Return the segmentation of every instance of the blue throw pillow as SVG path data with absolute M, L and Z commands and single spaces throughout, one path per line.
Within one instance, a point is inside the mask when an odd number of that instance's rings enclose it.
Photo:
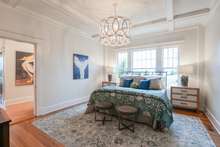
M 133 81 L 133 79 L 124 79 L 123 83 L 123 87 L 130 87 L 130 86 Z
M 140 80 L 139 89 L 149 90 L 150 86 L 150 80 Z

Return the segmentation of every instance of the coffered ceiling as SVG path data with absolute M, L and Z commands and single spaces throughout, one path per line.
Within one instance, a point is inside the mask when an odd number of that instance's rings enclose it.
M 131 19 L 133 27 L 132 30 L 132 35 L 137 35 L 145 33 L 157 32 L 162 31 L 172 31 L 177 28 L 186 27 L 198 24 L 203 24 L 206 20 L 212 6 L 218 0 L 0 0 L 2 2 L 10 5 L 16 8 L 21 8 L 26 9 L 33 12 L 50 18 L 68 25 L 73 26 L 86 32 L 95 38 L 98 31 L 97 25 L 101 19 L 108 16 L 113 15 L 113 3 L 118 3 L 117 12 L 118 15 L 125 16 Z

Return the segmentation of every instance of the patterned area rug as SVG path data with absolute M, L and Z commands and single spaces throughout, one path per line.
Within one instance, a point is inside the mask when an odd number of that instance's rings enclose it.
M 209 135 L 200 120 L 194 117 L 189 117 L 189 116 L 174 114 L 174 122 L 168 132 L 162 132 L 154 131 L 152 128 L 142 124 L 136 124 L 135 133 L 133 133 L 128 130 L 118 131 L 118 122 L 115 117 L 112 122 L 107 122 L 104 126 L 99 122 L 94 122 L 94 114 L 83 114 L 86 108 L 86 105 L 81 105 L 57 113 L 41 119 L 35 121 L 33 124 L 38 128 L 67 147 L 215 147 L 215 146 Z

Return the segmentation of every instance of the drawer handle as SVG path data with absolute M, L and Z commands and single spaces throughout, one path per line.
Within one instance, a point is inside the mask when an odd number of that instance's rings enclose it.
M 182 102 L 179 104 L 187 105 L 187 103 Z

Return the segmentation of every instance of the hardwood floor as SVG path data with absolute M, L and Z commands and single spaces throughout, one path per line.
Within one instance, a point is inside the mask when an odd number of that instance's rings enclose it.
M 33 119 L 34 117 L 33 106 L 33 102 L 24 102 L 26 103 L 22 103 L 11 105 L 6 107 L 6 111 L 9 116 L 10 117 L 12 121 L 11 124 L 13 124 L 21 122 L 29 119 Z
M 12 125 L 10 129 L 10 143 L 11 147 L 63 147 L 65 146 L 61 144 L 55 140 L 51 138 L 47 135 L 32 125 L 33 120 L 29 120 L 21 123 Z
M 63 147 L 63 145 L 52 139 L 47 135 L 32 125 L 32 122 L 36 119 L 33 112 L 33 102 L 24 102 L 26 103 L 22 103 L 13 105 L 6 107 L 6 111 L 8 114 L 12 121 L 10 124 L 10 143 L 11 147 Z
M 37 118 L 31 118 L 33 119 L 11 125 L 10 130 L 10 141 L 11 147 L 63 147 L 65 146 L 61 144 L 44 133 L 32 125 L 32 123 L 35 119 L 39 119 Z M 203 123 L 207 129 L 210 135 L 215 143 L 217 147 L 220 147 L 220 135 L 217 134 L 217 133 L 208 119 L 205 114 L 201 113 L 197 113 L 189 111 L 181 110 L 177 110 L 176 108 L 175 113 L 193 116 L 200 118 Z
M 220 136 L 214 128 L 209 120 L 205 114 L 201 112 L 198 113 L 190 111 L 179 109 L 175 109 L 174 112 L 180 114 L 188 115 L 190 116 L 194 116 L 200 118 L 200 119 L 208 131 L 209 134 L 213 140 L 216 145 L 216 147 L 220 147 Z

